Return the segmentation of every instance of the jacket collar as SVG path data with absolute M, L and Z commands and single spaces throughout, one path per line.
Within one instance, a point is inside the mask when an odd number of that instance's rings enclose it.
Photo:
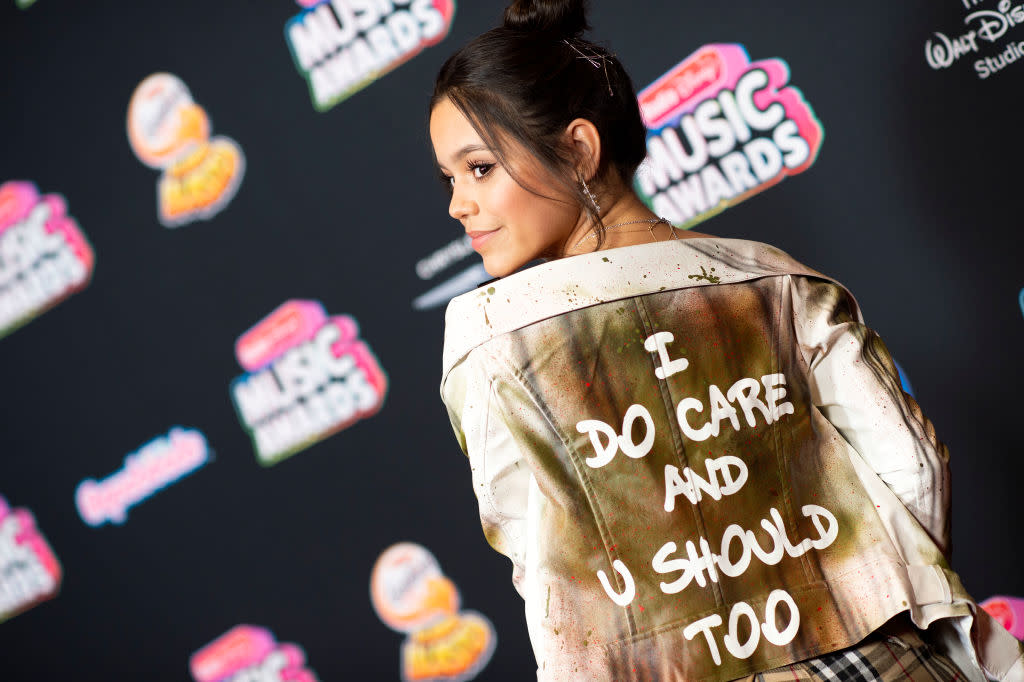
M 687 238 L 623 247 L 568 257 L 538 265 L 489 283 L 453 299 L 447 307 L 443 359 L 443 377 L 473 349 L 495 337 L 563 313 L 607 302 L 666 290 L 733 283 L 769 276 L 798 274 L 829 278 L 802 265 L 777 248 L 755 241 L 707 237 Z

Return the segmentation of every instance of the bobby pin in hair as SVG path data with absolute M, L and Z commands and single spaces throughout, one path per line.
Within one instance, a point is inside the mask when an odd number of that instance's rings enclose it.
M 561 40 L 579 55 L 577 59 L 586 59 L 590 64 L 596 68 L 603 68 L 610 96 L 615 96 L 610 83 L 610 79 L 607 68 L 608 57 L 602 54 L 594 54 L 588 55 L 584 53 L 567 39 Z M 601 60 L 600 64 L 595 60 Z

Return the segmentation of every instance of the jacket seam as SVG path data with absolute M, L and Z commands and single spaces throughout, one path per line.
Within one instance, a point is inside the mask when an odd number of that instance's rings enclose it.
M 519 369 L 508 362 L 506 358 L 493 358 L 502 364 L 516 382 L 529 396 L 551 430 L 561 442 L 573 464 L 576 475 L 583 487 L 587 502 L 591 509 L 595 524 L 600 535 L 608 566 L 619 591 L 624 588 L 619 573 L 612 568 L 615 559 L 610 548 L 609 536 L 610 532 L 589 478 L 582 469 L 579 454 L 556 425 L 546 406 L 525 379 Z M 630 606 L 623 609 L 631 635 L 637 633 L 637 629 Z
M 662 289 L 647 288 L 636 292 L 607 297 L 582 304 L 578 304 L 561 311 L 542 317 L 535 318 L 529 317 L 524 323 L 496 334 L 493 330 L 484 338 L 479 339 L 474 345 L 462 349 L 460 357 L 464 357 L 475 349 L 504 334 L 514 333 L 534 324 L 572 312 L 610 303 L 617 302 L 632 298 L 645 296 L 657 293 Z M 786 272 L 762 271 L 758 272 L 750 271 L 739 273 L 736 278 L 719 284 L 714 284 L 706 282 L 689 282 L 684 285 L 667 289 L 674 291 L 678 290 L 746 283 L 766 278 L 778 278 L 790 276 L 794 274 L 822 278 L 827 281 L 834 282 L 823 275 L 817 274 L 803 266 L 791 268 Z M 443 366 L 441 372 L 446 375 L 457 364 L 458 360 L 454 360 L 451 368 Z M 449 325 L 446 324 L 446 333 Z M 446 340 L 445 346 L 449 345 Z
M 771 426 L 773 433 L 774 449 L 780 476 L 780 483 L 784 492 L 784 501 L 786 508 L 786 519 L 791 527 L 787 530 L 795 530 L 795 515 L 792 486 L 788 484 L 788 476 L 785 464 L 789 464 L 789 454 L 792 449 L 788 440 L 780 431 L 779 421 L 775 420 Z M 788 275 L 776 282 L 775 310 L 771 317 L 773 328 L 773 347 L 770 359 L 771 374 L 780 373 L 782 351 L 781 347 L 782 325 L 782 308 L 784 292 L 789 281 Z M 814 575 L 808 554 L 800 556 L 800 565 L 806 581 L 814 579 Z M 791 434 L 791 429 L 786 429 L 786 435 Z M 764 398 L 768 399 L 767 390 Z M 805 418 L 810 419 L 810 414 Z
M 675 459 L 684 468 L 688 466 L 689 461 L 678 424 L 673 421 L 676 411 L 673 407 L 673 403 L 667 379 L 657 381 L 661 398 L 665 407 L 671 429 Z M 690 504 L 691 514 L 699 537 L 708 537 L 708 532 L 702 504 Z M 645 328 L 645 333 L 649 335 L 655 332 L 642 297 L 634 297 L 633 302 L 641 321 Z M 725 599 L 722 586 L 716 582 L 712 582 L 711 586 L 717 602 L 721 605 L 725 603 Z M 648 357 L 653 369 L 655 363 L 652 354 Z
M 508 549 L 515 556 L 511 559 L 519 571 L 518 564 L 522 561 L 522 568 L 525 569 L 526 547 L 520 547 L 510 536 L 506 528 L 507 522 L 522 520 L 516 517 L 510 516 L 499 510 L 495 502 L 492 488 L 488 482 L 487 454 L 489 450 L 490 432 L 490 423 L 493 415 L 491 408 L 496 379 L 493 375 L 489 379 L 487 392 L 488 396 L 485 411 L 485 426 L 483 450 L 484 455 L 482 465 L 484 469 L 484 487 L 488 501 L 488 505 L 494 515 L 502 520 L 498 527 Z

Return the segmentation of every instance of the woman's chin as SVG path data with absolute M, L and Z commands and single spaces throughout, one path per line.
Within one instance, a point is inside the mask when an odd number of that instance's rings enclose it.
M 483 265 L 486 272 L 492 277 L 499 278 L 507 276 L 516 270 L 516 266 L 513 266 L 507 259 L 495 256 L 483 255 Z

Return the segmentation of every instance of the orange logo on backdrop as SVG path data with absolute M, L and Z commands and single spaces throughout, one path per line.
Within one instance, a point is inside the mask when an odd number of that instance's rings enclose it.
M 211 124 L 205 110 L 194 102 L 185 84 L 177 76 L 159 72 L 144 79 L 135 90 L 130 101 L 127 119 L 128 138 L 135 155 L 147 165 L 164 171 L 157 184 L 159 221 L 166 227 L 176 227 L 201 219 L 210 219 L 224 208 L 235 195 L 245 172 L 245 159 L 237 143 L 223 135 L 210 138 Z
M 461 682 L 473 679 L 487 665 L 494 651 L 496 636 L 492 625 L 483 615 L 472 611 L 459 612 L 460 598 L 457 588 L 442 572 L 436 559 L 425 547 L 404 541 L 383 551 L 373 568 L 370 588 L 372 604 L 380 619 L 392 629 L 409 635 L 402 647 L 402 679 L 406 682 L 423 680 Z

